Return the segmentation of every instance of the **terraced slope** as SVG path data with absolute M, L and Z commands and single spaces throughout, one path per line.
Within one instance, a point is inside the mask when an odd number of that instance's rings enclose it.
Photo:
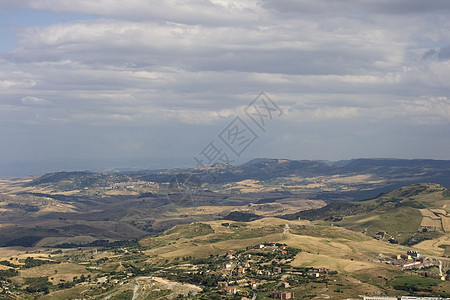
M 409 245 L 416 244 L 424 240 L 436 238 L 444 235 L 449 231 L 450 217 L 449 213 L 450 205 L 450 199 L 447 189 L 437 184 L 415 184 L 410 186 L 404 187 L 365 201 L 345 203 L 333 203 L 319 209 L 300 212 L 296 214 L 283 216 L 287 219 L 296 219 L 321 220 L 383 240 Z

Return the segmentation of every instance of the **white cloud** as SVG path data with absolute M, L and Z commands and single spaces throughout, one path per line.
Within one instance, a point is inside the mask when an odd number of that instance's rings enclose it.
M 97 1 L 81 0 L 72 1 L 66 0 L 25 0 L 13 1 L 5 0 L 1 2 L 11 5 L 26 7 L 41 10 L 49 10 L 58 13 L 76 13 L 89 14 L 112 18 L 145 21 L 149 20 L 168 21 L 191 24 L 232 24 L 238 22 L 248 22 L 260 17 L 256 12 L 262 12 L 256 1 L 233 1 L 207 0 L 203 1 L 187 0 L 130 0 L 126 1 L 120 0 L 101 0 Z
M 29 79 L 26 79 L 22 80 L 1 80 L 0 83 L 0 88 L 8 89 L 11 88 L 30 88 L 35 86 L 36 84 L 37 83 L 33 80 Z
M 411 101 L 402 101 L 399 107 L 398 114 L 406 117 L 413 122 L 421 124 L 442 124 L 446 125 L 450 124 L 450 100 L 446 97 L 424 97 L 423 99 L 419 99 Z
M 421 1 L 377 1 L 373 0 L 329 1 L 278 0 L 230 1 L 223 0 L 189 1 L 174 0 L 154 1 L 102 1 L 0 0 L 6 7 L 22 7 L 56 13 L 53 24 L 16 27 L 17 48 L 0 56 L 0 124 L 14 124 L 14 129 L 30 135 L 48 132 L 69 143 L 90 131 L 108 151 L 111 135 L 140 145 L 147 131 L 155 132 L 151 139 L 160 140 L 179 134 L 194 144 L 206 137 L 186 132 L 189 126 L 216 133 L 228 118 L 241 112 L 260 91 L 265 90 L 286 113 L 280 120 L 280 129 L 294 154 L 298 146 L 295 139 L 298 127 L 307 128 L 314 145 L 325 145 L 324 132 L 336 132 L 337 128 L 358 129 L 372 139 L 384 128 L 384 135 L 391 137 L 390 128 L 427 125 L 448 126 L 449 120 L 448 106 L 450 67 L 449 59 L 450 25 L 448 2 L 437 0 L 434 5 Z M 62 12 L 90 14 L 89 20 L 60 22 L 57 15 Z M 352 151 L 352 146 L 363 147 L 365 137 L 362 133 L 357 144 L 348 142 L 339 149 Z M 0 134 L 13 140 L 17 132 L 3 125 Z M 158 155 L 156 143 L 153 154 L 147 154 L 143 148 L 141 155 Z M 374 153 L 374 147 L 366 147 L 367 153 Z M 68 130 L 69 134 L 60 134 L 61 129 Z
M 45 105 L 51 103 L 43 98 L 31 96 L 26 96 L 21 99 L 21 101 L 23 104 L 40 105 Z

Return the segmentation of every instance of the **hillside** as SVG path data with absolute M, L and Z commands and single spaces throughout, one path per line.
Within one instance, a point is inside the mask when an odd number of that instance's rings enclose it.
M 332 203 L 322 208 L 303 211 L 293 214 L 284 216 L 285 219 L 297 219 L 320 220 L 363 233 L 376 238 L 394 243 L 398 242 L 402 244 L 411 245 L 416 244 L 424 240 L 437 238 L 449 232 L 450 217 L 448 209 L 450 209 L 450 199 L 448 189 L 436 184 L 417 184 L 405 187 L 381 195 L 373 199 L 363 201 L 347 203 Z
M 438 178 L 442 181 L 450 181 L 450 161 L 443 160 L 417 159 L 408 160 L 404 159 L 367 159 L 361 158 L 347 161 L 331 162 L 308 160 L 266 159 L 256 159 L 239 166 L 223 165 L 218 164 L 207 169 L 193 169 L 149 170 L 115 173 L 94 173 L 86 171 L 78 172 L 59 172 L 46 174 L 32 181 L 29 185 L 39 185 L 45 183 L 56 183 L 69 180 L 81 180 L 91 178 L 93 184 L 106 178 L 106 174 L 110 176 L 109 180 L 116 178 L 122 182 L 125 177 L 157 182 L 167 182 L 170 176 L 175 174 L 192 173 L 204 179 L 210 174 L 214 175 L 216 182 L 220 183 L 241 181 L 247 179 L 264 180 L 293 175 L 307 177 L 336 174 L 363 173 L 369 173 L 388 176 L 392 178 L 399 177 L 407 177 Z
M 131 186 L 136 183 L 150 183 L 161 185 L 168 193 L 179 191 L 180 185 L 176 189 L 172 188 L 174 183 L 188 183 L 184 186 L 202 187 L 199 189 L 213 191 L 222 190 L 226 185 L 228 190 L 233 190 L 237 191 L 242 189 L 238 183 L 245 181 L 255 182 L 254 191 L 266 191 L 275 186 L 280 190 L 292 192 L 305 191 L 304 187 L 314 185 L 318 187 L 313 191 L 323 200 L 363 200 L 405 185 L 424 182 L 431 182 L 450 187 L 450 161 L 432 160 L 376 159 L 356 159 L 348 161 L 330 162 L 305 160 L 265 159 L 257 159 L 239 166 L 223 165 L 218 164 L 211 167 L 196 169 L 179 169 L 114 173 L 68 172 L 61 172 L 46 174 L 27 183 L 26 186 L 40 188 L 50 187 L 54 190 L 64 192 L 74 190 L 98 188 L 105 188 L 120 184 Z
M 424 182 L 434 182 L 449 186 L 449 161 L 421 160 L 361 159 L 340 162 L 310 161 L 298 161 L 278 159 L 258 159 L 239 166 L 219 165 L 201 169 L 181 169 L 111 173 L 73 172 L 61 172 L 46 174 L 41 177 L 0 181 L 0 246 L 56 246 L 60 244 L 75 244 L 82 245 L 97 240 L 130 240 L 160 233 L 176 225 L 230 218 L 236 221 L 247 221 L 282 215 L 293 216 L 300 211 L 306 211 L 301 217 L 307 219 L 315 219 L 321 216 L 329 221 L 372 209 L 370 205 L 365 206 L 355 205 L 354 201 L 368 199 L 406 185 Z M 399 204 L 397 220 L 402 214 L 417 213 L 422 204 L 405 202 Z M 423 222 L 431 223 L 431 229 L 437 221 L 430 218 Z M 399 242 L 407 242 L 403 238 L 406 234 L 400 233 Z M 375 234 L 371 229 L 383 226 L 370 226 L 368 233 Z M 409 234 L 417 224 L 408 229 Z M 364 230 L 356 226 L 354 230 Z
M 409 250 L 419 250 L 370 238 L 364 234 L 318 221 L 295 220 L 291 221 L 274 218 L 264 218 L 250 222 L 238 222 L 223 220 L 178 225 L 157 236 L 145 238 L 137 242 L 115 246 L 109 245 L 81 250 L 76 248 L 59 250 L 35 249 L 28 251 L 9 249 L 7 253 L 0 250 L 0 266 L 7 271 L 0 271 L 0 275 L 9 280 L 3 282 L 3 286 L 15 292 L 14 296 L 4 292 L 6 299 L 63 299 L 76 298 L 81 295 L 88 299 L 240 299 L 245 296 L 257 295 L 257 299 L 273 299 L 272 294 L 278 291 L 295 293 L 296 298 L 337 299 L 355 298 L 365 294 L 398 295 L 450 296 L 450 282 L 434 279 L 439 277 L 438 262 L 432 257 L 439 257 L 444 263 L 444 273 L 450 264 L 442 256 L 442 252 L 431 250 L 421 250 L 422 257 L 427 264 L 427 276 L 419 269 L 407 271 L 401 268 L 408 260 L 396 260 L 392 263 L 393 254 L 405 253 Z M 227 294 L 226 286 L 236 289 L 236 296 Z

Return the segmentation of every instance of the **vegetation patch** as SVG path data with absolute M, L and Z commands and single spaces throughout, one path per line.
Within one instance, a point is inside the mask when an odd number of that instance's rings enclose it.
M 112 241 L 112 242 L 108 240 L 95 240 L 95 241 L 87 243 L 64 243 L 53 246 L 53 248 L 68 248 L 89 247 L 101 247 L 106 248 L 125 247 L 125 246 L 129 247 L 138 245 L 138 241 L 136 240 L 132 240 Z
M 13 269 L 8 269 L 6 270 L 0 270 L 0 280 L 6 280 L 6 278 L 17 276 L 19 274 L 17 270 Z
M 214 233 L 214 231 L 209 224 L 199 223 L 192 223 L 194 224 L 184 225 L 178 225 L 166 231 L 162 236 L 163 237 L 169 237 L 169 235 L 171 240 L 177 240 L 181 238 L 191 238 L 199 236 L 203 236 L 209 234 Z
M 439 232 L 417 232 L 412 236 L 407 239 L 403 244 L 409 246 L 411 246 L 419 243 L 423 241 L 428 240 L 436 239 L 444 235 L 443 233 Z
M 450 256 L 450 245 L 446 245 L 447 244 L 443 245 L 439 245 L 438 247 L 444 249 L 444 251 L 443 256 L 448 257 Z
M 26 291 L 30 293 L 36 293 L 43 292 L 46 294 L 48 294 L 50 290 L 49 286 L 53 285 L 48 281 L 48 277 L 33 277 L 31 278 L 25 278 L 25 284 L 29 286 L 26 287 Z
M 25 263 L 23 267 L 26 268 L 31 268 L 39 266 L 46 264 L 57 264 L 61 263 L 57 261 L 45 260 L 35 259 L 32 257 L 27 257 L 24 262 Z
M 443 197 L 448 198 L 446 199 L 450 198 L 450 189 L 446 189 L 442 194 L 443 194 Z
M 304 225 L 294 225 L 290 227 L 290 232 L 294 234 L 311 236 L 318 237 L 336 239 L 349 239 L 359 241 L 363 241 L 369 239 L 369 238 L 359 233 L 350 231 L 340 228 L 336 227 L 332 227 Z
M 237 211 L 233 211 L 226 215 L 223 219 L 225 220 L 229 220 L 239 222 L 249 222 L 263 218 L 261 216 L 251 213 L 241 212 Z
M 131 300 L 133 297 L 133 291 L 129 290 L 125 291 L 124 291 L 116 295 L 109 299 L 114 300 Z
M 388 284 L 398 290 L 402 290 L 410 292 L 431 292 L 433 287 L 439 285 L 440 281 L 437 279 L 420 277 L 418 276 L 400 276 L 390 281 L 389 280 Z

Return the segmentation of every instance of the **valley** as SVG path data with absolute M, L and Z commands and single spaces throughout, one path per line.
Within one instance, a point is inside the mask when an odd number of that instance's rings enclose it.
M 238 167 L 219 165 L 206 169 L 151 171 L 120 173 L 62 172 L 34 178 L 7 179 L 0 181 L 0 299 L 11 299 L 125 299 L 270 299 L 293 296 L 297 299 L 361 299 L 363 295 L 406 295 L 450 297 L 450 283 L 446 274 L 450 271 L 450 254 L 449 225 L 450 193 L 446 187 L 448 176 L 446 164 L 441 161 L 365 160 L 335 164 L 307 161 L 261 160 Z

